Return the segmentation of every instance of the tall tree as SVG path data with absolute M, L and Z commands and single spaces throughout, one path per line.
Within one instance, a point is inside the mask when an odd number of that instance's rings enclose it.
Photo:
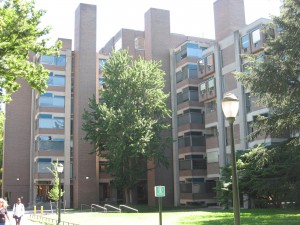
M 86 133 L 85 140 L 88 140 L 95 145 L 95 150 L 98 155 L 108 160 L 108 172 L 113 178 L 113 182 L 116 187 L 124 190 L 125 194 L 126 202 L 132 202 L 132 190 L 136 185 L 140 177 L 146 173 L 146 160 L 154 160 L 157 165 L 168 165 L 168 160 L 165 156 L 164 151 L 169 139 L 161 134 L 170 127 L 165 119 L 170 117 L 170 112 L 166 106 L 166 102 L 168 95 L 163 92 L 164 84 L 164 72 L 160 69 L 161 63 L 154 61 L 146 61 L 141 58 L 135 60 L 124 50 L 112 53 L 104 68 L 104 77 L 107 88 L 100 91 L 101 103 L 97 103 L 95 98 L 91 99 L 89 106 L 89 110 L 86 110 L 83 116 L 83 129 Z
M 260 146 L 255 149 L 248 156 L 247 163 L 252 166 L 252 181 L 259 177 L 266 176 L 274 183 L 269 183 L 269 188 L 275 190 L 274 185 L 279 185 L 277 177 L 281 183 L 282 186 L 287 185 L 292 188 L 295 184 L 300 189 L 300 167 L 294 167 L 293 176 L 288 176 L 292 167 L 288 165 L 294 165 L 294 159 L 300 155 L 300 138 L 299 134 L 300 120 L 300 26 L 300 4 L 299 0 L 283 0 L 283 5 L 279 17 L 273 17 L 273 22 L 264 29 L 267 36 L 267 42 L 264 48 L 264 54 L 249 55 L 244 57 L 249 61 L 247 71 L 242 73 L 237 73 L 237 79 L 247 88 L 251 90 L 252 95 L 257 97 L 257 103 L 268 107 L 272 110 L 270 116 L 266 117 L 261 116 L 254 122 L 255 131 L 252 135 L 253 138 L 260 134 L 270 134 L 279 136 L 292 137 L 282 144 L 278 146 L 264 147 Z M 279 35 L 273 39 L 269 34 L 269 30 L 274 28 L 279 30 Z M 263 157 L 260 161 L 265 163 L 263 164 L 256 160 L 256 164 L 249 164 L 249 160 L 253 159 L 258 157 Z M 299 204 L 300 200 L 299 194 L 294 196 L 294 200 Z M 282 190 L 277 186 L 277 194 Z M 256 183 L 258 188 L 262 188 L 262 186 Z M 259 180 L 263 183 L 269 180 Z M 281 199 L 278 196 L 274 198 Z M 294 157 L 287 157 L 294 155 Z
M 16 0 L 6 0 L 0 4 L 0 88 L 5 89 L 5 92 L 0 92 L 0 98 L 10 102 L 11 98 L 11 94 L 18 90 L 21 86 L 18 82 L 18 78 L 26 80 L 30 86 L 40 92 L 44 92 L 47 87 L 46 83 L 48 76 L 48 70 L 44 69 L 42 65 L 28 61 L 31 52 L 41 55 L 56 55 L 61 46 L 61 42 L 57 42 L 56 45 L 48 47 L 47 44 L 48 40 L 43 37 L 49 33 L 51 27 L 42 28 L 40 27 L 41 17 L 45 14 L 45 10 L 36 10 L 34 1 Z

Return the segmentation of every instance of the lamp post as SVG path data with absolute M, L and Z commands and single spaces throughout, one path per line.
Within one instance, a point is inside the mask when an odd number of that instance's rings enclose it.
M 233 94 L 231 93 L 226 93 L 222 101 L 222 109 L 225 116 L 230 126 L 230 137 L 232 165 L 232 181 L 233 199 L 234 221 L 234 225 L 240 225 L 240 208 L 239 193 L 237 175 L 236 160 L 236 156 L 234 143 L 233 128 L 233 124 L 237 115 L 239 107 L 239 101 L 237 97 Z
M 57 169 L 59 181 L 59 192 L 58 196 L 59 194 L 58 201 L 58 222 L 57 224 L 59 225 L 61 220 L 61 201 L 60 203 L 61 195 L 61 175 L 63 171 L 64 167 L 63 164 L 60 163 L 57 165 Z

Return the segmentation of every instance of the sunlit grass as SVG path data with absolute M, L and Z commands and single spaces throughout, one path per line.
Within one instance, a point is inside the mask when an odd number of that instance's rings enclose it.
M 128 213 L 92 213 L 88 212 L 84 213 L 78 213 L 74 212 L 70 213 L 62 213 L 62 220 L 64 221 L 76 223 L 81 225 L 112 224 L 137 225 L 135 224 L 144 225 L 149 225 L 158 224 L 159 213 L 152 210 L 150 212 Z M 164 225 L 233 225 L 233 212 L 229 210 L 216 210 L 194 209 L 187 210 L 181 209 L 172 211 L 167 210 L 163 210 L 162 215 Z M 261 209 L 245 210 L 241 209 L 241 225 L 300 225 L 300 210 L 282 209 Z M 52 214 L 46 216 L 49 217 L 54 218 L 58 215 Z
M 246 225 L 280 225 L 300 225 L 300 211 L 293 210 L 259 209 L 254 210 L 241 210 L 241 224 Z M 213 212 L 206 212 L 205 215 L 200 216 L 195 216 L 193 215 L 180 218 L 179 224 L 186 225 L 229 225 L 233 224 L 233 218 L 234 216 L 232 212 L 228 211 L 215 211 Z

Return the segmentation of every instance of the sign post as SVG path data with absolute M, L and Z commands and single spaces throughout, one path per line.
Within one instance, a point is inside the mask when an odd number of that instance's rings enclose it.
M 165 197 L 165 186 L 155 186 L 155 197 L 156 197 L 160 198 L 158 199 L 159 207 L 159 225 L 162 225 L 162 197 Z

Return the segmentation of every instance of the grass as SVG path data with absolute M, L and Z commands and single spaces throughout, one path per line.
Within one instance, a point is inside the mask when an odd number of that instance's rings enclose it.
M 246 225 L 289 225 L 300 225 L 300 211 L 293 210 L 273 209 L 256 209 L 254 210 L 241 210 L 241 224 Z M 184 217 L 179 219 L 179 224 L 186 225 L 229 225 L 233 224 L 233 213 L 229 211 L 220 211 L 210 212 L 206 211 L 202 216 L 195 216 L 193 215 Z
M 152 225 L 159 224 L 159 213 L 150 209 L 148 212 L 130 213 L 98 213 L 84 212 L 82 213 L 77 211 L 62 213 L 62 221 L 66 221 L 82 225 L 115 224 L 141 225 Z M 162 215 L 162 224 L 165 225 L 233 225 L 233 215 L 232 211 L 223 210 L 191 209 L 175 209 L 171 210 L 163 210 Z M 241 210 L 241 224 L 246 225 L 300 225 L 300 210 L 284 209 L 250 209 L 248 210 Z M 55 218 L 58 216 L 54 214 L 50 214 L 46 217 Z

